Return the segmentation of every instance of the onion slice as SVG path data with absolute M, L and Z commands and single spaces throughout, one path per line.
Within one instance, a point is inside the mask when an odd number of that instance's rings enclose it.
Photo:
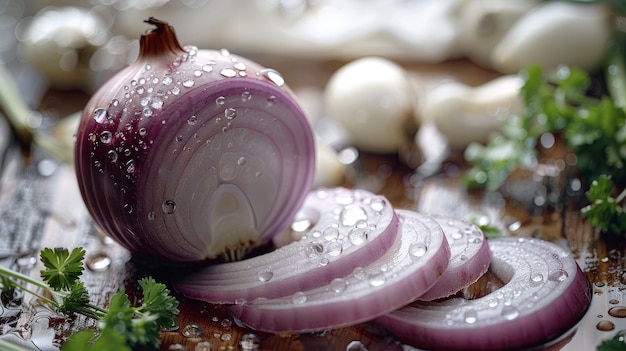
M 381 257 L 370 265 L 363 267 L 356 267 L 352 273 L 342 278 L 337 278 L 328 284 L 306 291 L 300 291 L 285 297 L 273 299 L 258 299 L 245 304 L 234 305 L 229 308 L 231 315 L 242 323 L 256 330 L 270 332 L 310 332 L 354 325 L 374 318 L 394 310 L 410 302 L 431 287 L 439 278 L 447 266 L 450 258 L 449 246 L 439 224 L 431 218 L 420 213 L 403 210 L 396 210 L 401 223 L 394 245 Z
M 441 277 L 433 287 L 419 298 L 419 300 L 429 301 L 449 296 L 470 285 L 478 280 L 481 276 L 487 272 L 491 261 L 491 255 L 487 241 L 482 231 L 475 225 L 471 223 L 457 219 L 439 216 L 432 216 L 442 227 L 451 249 L 451 257 L 450 262 L 446 270 Z
M 307 221 L 315 225 L 298 241 L 292 242 L 271 252 L 245 260 L 208 266 L 181 279 L 174 284 L 175 289 L 187 297 L 201 300 L 212 303 L 238 303 L 260 298 L 275 298 L 329 283 L 335 278 L 344 276 L 353 271 L 354 267 L 367 265 L 383 255 L 393 243 L 398 230 L 398 220 L 391 204 L 387 199 L 364 190 L 350 190 L 343 188 L 326 189 L 321 188 L 309 193 L 295 218 L 298 222 Z
M 569 253 L 555 244 L 537 239 L 519 238 L 490 239 L 489 244 L 493 256 L 490 269 L 507 284 L 486 296 L 471 300 L 452 298 L 435 302 L 417 302 L 377 319 L 379 323 L 385 326 L 399 339 L 417 347 L 434 350 L 513 350 L 540 345 L 556 338 L 572 328 L 584 315 L 590 303 L 591 293 L 589 282 Z

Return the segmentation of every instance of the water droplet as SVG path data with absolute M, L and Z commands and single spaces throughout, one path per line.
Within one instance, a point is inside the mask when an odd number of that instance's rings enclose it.
M 92 271 L 99 272 L 107 270 L 111 265 L 112 259 L 104 253 L 98 253 L 91 256 L 87 259 L 86 264 L 87 268 Z
M 197 116 L 195 115 L 193 115 L 189 117 L 187 121 L 188 125 L 192 126 L 196 124 L 197 122 Z
M 369 285 L 373 287 L 376 287 L 381 286 L 385 283 L 386 279 L 384 273 L 382 272 L 377 272 L 373 274 L 370 274 L 369 279 Z
M 194 324 L 188 324 L 183 327 L 181 333 L 184 337 L 191 338 L 197 338 L 201 336 L 202 335 L 202 331 L 200 327 L 198 325 Z
M 297 292 L 293 294 L 292 298 L 292 302 L 295 304 L 303 304 L 307 301 L 307 297 L 304 292 Z
M 616 318 L 626 318 L 626 307 L 620 306 L 617 306 L 613 307 L 608 310 L 608 314 Z
M 139 135 L 141 136 L 145 136 L 147 132 L 146 128 L 143 127 L 139 129 Z
M 557 270 L 555 271 L 550 273 L 548 277 L 549 280 L 557 282 L 561 282 L 565 281 L 568 277 L 568 273 L 566 271 L 562 270 Z
M 194 76 L 196 77 L 200 77 L 202 75 L 202 71 L 200 70 L 195 70 L 193 73 Z
M 242 101 L 249 101 L 252 97 L 251 93 L 247 91 L 244 91 L 241 95 Z
M 210 342 L 206 341 L 200 341 L 202 342 L 198 342 L 195 346 L 194 351 L 211 351 L 213 350 L 213 346 Z
M 264 69 L 260 71 L 261 75 L 275 84 L 280 87 L 284 85 L 285 83 L 284 79 L 281 74 L 277 71 L 273 69 Z
M 217 97 L 215 101 L 218 106 L 224 105 L 225 101 L 225 97 L 224 96 L 221 96 Z
M 324 246 L 319 242 L 310 242 L 305 245 L 304 249 L 304 253 L 306 257 L 313 258 L 318 257 L 322 254 L 324 250 Z
M 194 86 L 195 82 L 195 81 L 191 79 L 186 79 L 188 80 L 183 81 L 182 85 L 187 88 L 190 88 Z
M 150 211 L 147 216 L 148 220 L 152 221 L 156 219 L 156 213 L 154 211 Z
M 139 86 L 135 88 L 135 93 L 139 95 L 143 94 L 145 92 L 145 88 L 143 86 Z
M 173 81 L 173 79 L 169 76 L 164 76 L 163 80 L 162 78 L 162 83 L 165 85 L 170 85 Z
M 464 312 L 464 319 L 465 323 L 472 324 L 476 322 L 477 320 L 477 313 L 476 311 L 472 309 L 469 309 Z
M 229 50 L 228 50 L 224 48 L 223 48 L 219 50 L 221 51 L 220 52 L 222 56 L 230 56 L 230 54 Z
M 213 70 L 213 69 L 212 65 L 207 64 L 203 66 L 202 69 L 205 72 L 212 72 Z
M 463 238 L 463 232 L 462 232 L 459 230 L 454 230 L 451 235 L 451 236 L 453 239 L 454 240 L 459 240 Z
M 343 250 L 343 247 L 341 243 L 336 241 L 333 241 L 326 245 L 326 251 L 328 255 L 333 257 L 337 256 L 341 254 Z
M 132 214 L 134 210 L 134 208 L 130 203 L 129 205 L 128 203 L 123 205 L 123 209 L 124 213 L 128 214 Z
M 240 71 L 242 71 L 246 69 L 246 65 L 242 62 L 235 62 L 233 66 L 236 69 Z
M 220 70 L 220 75 L 227 78 L 232 78 L 237 76 L 237 72 L 234 69 L 230 68 L 227 67 Z
M 366 212 L 361 206 L 352 204 L 354 205 L 349 205 L 343 208 L 340 213 L 340 221 L 343 226 L 354 226 L 357 222 L 362 221 L 367 221 L 368 217 Z
M 107 130 L 101 132 L 100 135 L 100 141 L 105 144 L 107 144 L 113 141 L 113 133 L 112 133 Z
M 232 326 L 232 320 L 226 318 L 222 320 L 220 324 L 223 328 L 230 328 L 228 327 Z
M 605 320 L 604 320 L 597 322 L 596 329 L 597 329 L 601 331 L 610 331 L 615 329 L 615 325 L 613 322 Z
M 268 105 L 273 105 L 277 103 L 278 101 L 277 97 L 273 95 L 272 95 L 267 98 Z
M 329 228 L 325 228 L 322 234 L 324 238 L 328 241 L 332 241 L 337 239 L 339 236 L 339 232 L 337 228 L 331 227 L 327 227 Z
M 162 209 L 165 214 L 173 214 L 176 210 L 176 205 L 175 201 L 171 200 L 165 200 L 162 205 Z
M 267 270 L 261 270 L 258 274 L 258 279 L 262 282 L 269 282 L 273 277 L 273 271 L 269 270 L 265 269 Z
M 150 108 L 146 107 L 143 110 L 143 115 L 147 117 L 151 117 L 153 114 L 153 112 Z
M 501 311 L 501 316 L 506 320 L 513 320 L 517 318 L 520 314 L 519 310 L 516 307 L 512 306 L 504 306 Z
M 331 281 L 330 285 L 330 289 L 334 292 L 336 293 L 340 293 L 344 292 L 347 288 L 348 284 L 344 279 L 340 278 L 336 278 Z
M 151 106 L 153 109 L 157 109 L 157 110 L 162 108 L 164 103 L 162 99 L 156 97 L 152 99 Z
M 427 246 L 422 242 L 413 242 L 409 247 L 409 253 L 412 258 L 419 258 L 425 255 L 427 251 Z
M 97 123 L 102 124 L 108 121 L 108 113 L 106 109 L 102 108 L 99 108 L 95 110 L 93 114 L 93 118 Z
M 178 95 L 180 92 L 180 88 L 178 86 L 174 86 L 173 88 L 172 86 L 171 93 L 174 95 Z
M 348 237 L 351 243 L 355 245 L 359 245 L 363 244 L 367 241 L 368 237 L 368 230 L 363 228 L 352 228 L 349 233 Z
M 260 345 L 260 341 L 259 337 L 254 334 L 250 333 L 242 335 L 242 336 L 240 340 L 240 345 L 243 351 L 244 350 L 254 350 L 259 349 Z
M 237 117 L 237 110 L 234 108 L 228 108 L 224 110 L 224 115 L 227 119 L 231 120 Z
M 128 160 L 125 164 L 126 169 L 126 173 L 131 174 L 132 174 L 135 172 L 136 168 L 134 160 L 130 159 L 132 160 Z
M 229 333 L 225 333 L 221 335 L 220 339 L 223 341 L 230 341 L 232 337 L 233 336 Z
M 368 349 L 359 341 L 358 341 L 354 340 L 356 341 L 351 341 L 346 347 L 345 351 L 368 351 Z
M 543 282 L 544 277 L 542 273 L 538 272 L 532 272 L 530 276 L 530 285 L 532 286 L 536 286 Z
M 170 344 L 168 347 L 168 351 L 187 351 L 187 349 L 184 345 L 177 343 L 173 344 Z

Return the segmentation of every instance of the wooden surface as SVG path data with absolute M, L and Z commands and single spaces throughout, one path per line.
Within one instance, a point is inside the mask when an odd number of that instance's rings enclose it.
M 488 218 L 508 235 L 540 237 L 557 243 L 571 250 L 594 287 L 592 307 L 577 328 L 551 349 L 572 350 L 593 350 L 602 339 L 611 337 L 619 330 L 626 329 L 626 318 L 609 316 L 609 309 L 626 305 L 626 255 L 624 238 L 609 240 L 599 235 L 581 219 L 578 212 L 581 192 L 569 187 L 567 168 L 554 177 L 543 176 L 540 168 L 521 172 L 499 193 L 466 192 L 459 184 L 458 175 L 463 166 L 457 157 L 444 165 L 445 173 L 425 179 L 394 156 L 361 155 L 358 161 L 351 165 L 344 185 L 370 190 L 385 195 L 397 207 L 468 218 L 472 215 Z M 136 262 L 122 249 L 94 227 L 80 198 L 71 166 L 61 164 L 39 153 L 33 154 L 27 162 L 4 120 L 0 118 L 0 144 L 3 150 L 0 177 L 0 263 L 38 278 L 37 252 L 41 247 L 84 246 L 87 250 L 88 269 L 84 277 L 95 304 L 105 305 L 109 297 L 120 288 L 134 289 L 136 279 L 146 274 L 159 274 L 149 265 Z M 196 346 L 206 341 L 213 345 L 210 350 L 242 350 L 240 343 L 243 336 L 253 333 L 259 342 L 259 350 L 285 351 L 342 350 L 403 350 L 402 346 L 383 330 L 371 323 L 319 333 L 296 335 L 274 335 L 256 332 L 237 326 L 221 307 L 181 298 L 180 328 L 176 330 L 163 332 L 161 350 L 182 350 L 176 345 L 183 345 L 188 351 L 209 349 Z M 65 318 L 37 305 L 35 300 L 20 308 L 3 305 L 0 311 L 0 338 L 20 343 L 31 349 L 56 350 L 69 333 L 85 327 L 93 327 L 93 323 L 82 318 Z M 39 106 L 41 110 L 54 111 L 58 115 L 69 113 L 64 94 L 46 94 Z M 485 294 L 498 283 L 498 277 L 488 275 L 463 293 L 469 298 Z M 69 93 L 74 106 L 82 106 L 88 97 L 80 93 Z M 186 325 L 197 325 L 201 333 L 195 337 L 185 337 Z M 551 164 L 551 156 L 563 150 L 547 150 L 543 160 L 548 168 Z M 457 64 L 439 69 L 448 72 L 462 71 Z M 468 76 L 467 81 L 478 82 L 492 76 L 488 73 L 480 78 Z M 318 75 L 312 75 L 313 84 L 323 84 Z M 326 72 L 335 68 L 337 63 L 319 69 Z M 534 201 L 542 197 L 545 201 Z

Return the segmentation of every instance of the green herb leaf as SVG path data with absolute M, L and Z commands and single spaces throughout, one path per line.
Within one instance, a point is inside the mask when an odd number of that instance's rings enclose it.
M 49 284 L 52 289 L 58 291 L 66 289 L 70 290 L 82 274 L 84 269 L 83 262 L 86 251 L 81 247 L 77 247 L 70 252 L 65 248 L 44 248 L 40 254 L 40 260 L 44 265 L 45 269 L 41 271 L 41 276 L 44 281 Z
M 157 283 L 152 277 L 140 279 L 139 284 L 143 291 L 143 301 L 140 310 L 145 313 L 153 314 L 158 316 L 156 323 L 160 326 L 168 328 L 175 326 L 178 323 L 177 318 L 179 311 L 178 309 L 179 303 L 174 297 L 170 296 L 170 292 L 164 284 Z
M 624 335 L 622 332 L 618 332 L 613 338 L 602 341 L 600 345 L 597 346 L 597 351 L 626 351 L 626 344 L 624 341 Z
M 581 211 L 582 215 L 588 220 L 590 224 L 603 230 L 621 234 L 626 231 L 626 214 L 623 208 L 619 202 L 622 200 L 623 194 L 616 198 L 612 196 L 614 192 L 614 184 L 610 176 L 604 175 L 593 181 L 589 189 L 586 193 L 587 198 L 590 200 L 591 204 L 585 207 Z
M 116 332 L 111 329 L 100 330 L 99 337 L 96 337 L 93 330 L 86 329 L 72 335 L 70 337 L 62 346 L 61 351 L 108 351 L 112 350 L 119 351 L 131 351 L 131 348 L 126 345 L 126 341 L 124 335 Z

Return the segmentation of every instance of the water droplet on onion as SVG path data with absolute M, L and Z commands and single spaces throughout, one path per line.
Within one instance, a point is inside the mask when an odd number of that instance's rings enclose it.
M 331 281 L 330 285 L 330 289 L 334 292 L 336 293 L 340 293 L 344 292 L 347 288 L 348 284 L 344 279 L 340 278 L 336 278 Z
M 224 105 L 225 101 L 225 97 L 224 96 L 221 96 L 217 97 L 215 101 L 218 106 Z
M 311 258 L 318 257 L 322 254 L 324 250 L 324 246 L 319 242 L 314 241 L 316 242 L 311 242 L 306 244 L 304 248 L 304 252 L 305 256 Z
M 465 311 L 463 316 L 465 323 L 472 324 L 476 322 L 478 317 L 477 314 L 476 310 L 470 309 L 469 309 Z
M 361 221 L 365 221 L 368 219 L 366 211 L 362 207 L 358 205 L 348 205 L 341 210 L 340 215 L 340 221 L 343 226 L 354 226 L 357 222 Z
M 227 119 L 231 120 L 237 117 L 237 110 L 234 108 L 228 108 L 224 111 L 224 115 Z
M 108 121 L 108 113 L 106 109 L 102 108 L 99 108 L 95 110 L 93 114 L 93 118 L 97 123 L 102 124 Z
M 412 258 L 419 258 L 425 255 L 427 251 L 427 246 L 422 242 L 413 242 L 409 247 L 409 254 L 410 254 Z
M 263 270 L 258 273 L 258 279 L 262 282 L 269 282 L 273 277 L 273 272 L 270 270 Z
M 285 81 L 281 74 L 277 71 L 273 69 L 264 69 L 260 71 L 261 75 L 278 86 L 280 87 L 284 85 Z
M 224 68 L 220 70 L 220 75 L 227 78 L 232 78 L 237 76 L 237 73 L 234 69 L 230 68 Z
M 191 79 L 186 79 L 188 80 L 183 81 L 182 85 L 187 88 L 190 88 L 194 86 L 195 85 L 195 81 Z
M 566 280 L 568 278 L 568 274 L 566 271 L 562 270 L 557 270 L 549 274 L 548 279 L 552 281 L 558 282 L 562 282 Z
M 171 200 L 165 200 L 162 205 L 162 209 L 165 214 L 173 214 L 176 210 L 176 205 L 175 201 Z
M 512 306 L 504 306 L 501 311 L 501 316 L 506 320 L 513 320 L 517 318 L 520 314 L 519 310 L 516 307 Z
M 328 255 L 334 257 L 339 255 L 343 252 L 343 248 L 342 244 L 336 241 L 333 241 L 326 245 L 326 251 Z
M 304 292 L 297 292 L 293 294 L 292 298 L 292 302 L 295 304 L 303 304 L 307 301 L 307 297 Z
M 365 243 L 367 241 L 368 237 L 368 230 L 363 228 L 352 228 L 349 233 L 348 237 L 351 243 L 355 245 L 361 245 Z

